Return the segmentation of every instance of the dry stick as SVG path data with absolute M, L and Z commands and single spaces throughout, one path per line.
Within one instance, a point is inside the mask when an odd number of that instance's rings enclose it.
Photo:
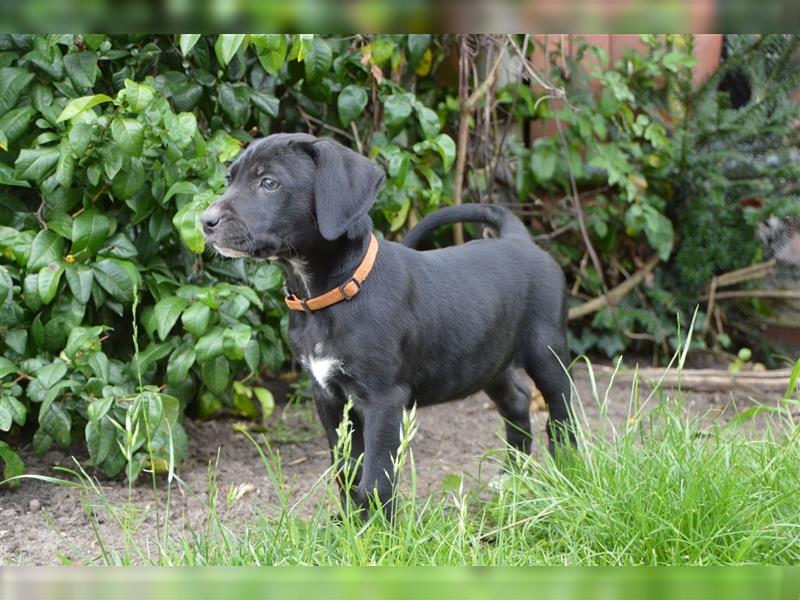
M 754 290 L 740 290 L 716 292 L 715 297 L 718 299 L 745 298 L 777 298 L 796 299 L 800 300 L 800 290 L 774 289 L 756 289 Z M 701 296 L 700 300 L 710 300 L 711 293 Z
M 755 371 L 747 371 L 734 374 L 724 370 L 714 369 L 686 369 L 665 374 L 663 369 L 653 368 L 639 369 L 635 372 L 621 372 L 616 375 L 616 381 L 626 381 L 635 377 L 645 381 L 649 380 L 660 379 L 662 386 L 675 386 L 680 384 L 681 388 L 699 391 L 707 390 L 712 391 L 729 390 L 735 388 L 749 388 L 763 392 L 785 392 L 790 382 L 791 369 L 781 369 L 761 372 Z M 597 372 L 613 372 L 613 368 L 599 365 L 594 367 Z
M 474 111 L 478 103 L 494 83 L 496 79 L 498 69 L 504 55 L 505 43 L 498 52 L 497 57 L 486 78 L 461 105 L 457 141 L 456 171 L 454 177 L 454 205 L 462 204 L 463 181 L 466 164 L 466 157 L 469 138 L 469 118 Z M 454 228 L 454 244 L 459 245 L 464 243 L 464 232 L 462 223 L 455 223 Z
M 769 273 L 777 264 L 775 259 L 770 260 L 719 275 L 713 277 L 710 283 L 708 294 L 701 297 L 702 300 L 707 300 L 707 314 L 711 315 L 715 313 L 715 302 L 717 298 L 734 297 L 738 296 L 730 296 L 731 292 L 717 292 L 718 287 L 725 287 L 753 279 L 766 277 Z
M 660 261 L 659 256 L 654 256 L 639 270 L 630 277 L 620 284 L 606 293 L 583 304 L 569 310 L 568 317 L 571 320 L 590 314 L 599 310 L 606 306 L 611 305 L 619 301 L 643 281 L 646 277 Z
M 44 196 L 41 197 L 41 202 L 34 214 L 35 217 L 44 230 L 48 230 L 48 224 L 44 221 L 43 216 L 43 210 L 46 204 L 46 201 Z

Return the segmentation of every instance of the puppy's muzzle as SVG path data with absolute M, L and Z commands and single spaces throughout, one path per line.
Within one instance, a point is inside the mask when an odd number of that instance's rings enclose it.
M 201 222 L 203 230 L 206 235 L 210 235 L 221 222 L 223 215 L 219 208 L 212 204 L 201 216 Z

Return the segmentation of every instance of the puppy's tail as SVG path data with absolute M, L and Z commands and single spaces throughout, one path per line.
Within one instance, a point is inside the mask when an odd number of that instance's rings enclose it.
M 530 241 L 528 232 L 521 220 L 509 210 L 499 206 L 487 204 L 464 204 L 443 208 L 426 216 L 406 234 L 402 242 L 406 247 L 417 248 L 438 227 L 459 222 L 482 223 L 495 229 L 499 238 L 520 237 Z

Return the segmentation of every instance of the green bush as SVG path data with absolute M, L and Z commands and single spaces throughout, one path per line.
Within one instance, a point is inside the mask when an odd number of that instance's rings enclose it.
M 0 288 L 0 432 L 15 427 L 35 427 L 33 445 L 37 453 L 84 438 L 93 464 L 112 476 L 126 468 L 131 479 L 153 460 L 155 468 L 169 468 L 185 454 L 186 442 L 179 417 L 185 410 L 205 418 L 222 410 L 249 417 L 272 411 L 272 395 L 258 383 L 260 373 L 275 373 L 286 363 L 285 312 L 280 296 L 281 274 L 276 266 L 206 256 L 197 217 L 225 188 L 225 165 L 254 137 L 276 131 L 306 130 L 313 122 L 322 134 L 335 130 L 385 164 L 390 177 L 375 209 L 376 221 L 388 231 L 402 228 L 412 209 L 424 212 L 438 206 L 456 149 L 441 127 L 447 115 L 446 91 L 432 79 L 443 52 L 429 35 L 336 38 L 279 34 L 199 36 L 93 35 L 0 35 Z M 8 476 L 22 469 L 10 446 L 4 443 L 0 452 Z
M 522 118 L 562 120 L 566 152 L 558 135 L 537 138 L 530 147 L 518 146 L 517 193 L 526 202 L 532 193 L 572 195 L 570 172 L 582 197 L 588 234 L 600 260 L 601 274 L 587 258 L 574 211 L 560 205 L 545 216 L 552 230 L 567 230 L 548 246 L 569 274 L 574 295 L 591 298 L 620 283 L 656 253 L 661 260 L 653 281 L 612 308 L 604 308 L 571 327 L 571 348 L 578 352 L 599 350 L 611 357 L 626 349 L 655 349 L 666 357 L 680 344 L 674 329 L 676 311 L 688 322 L 712 276 L 752 264 L 760 258 L 761 245 L 755 233 L 756 223 L 770 215 L 800 215 L 800 167 L 796 161 L 800 134 L 795 124 L 799 106 L 790 96 L 800 85 L 796 54 L 800 35 L 729 36 L 730 53 L 721 67 L 698 88 L 693 88 L 693 37 L 680 35 L 644 36 L 647 52 L 629 52 L 613 65 L 603 50 L 583 44 L 575 58 L 551 54 L 550 80 L 564 88 L 571 107 L 559 101 L 542 101 L 525 88 L 522 102 L 514 98 L 515 83 L 498 96 Z M 722 82 L 734 72 L 752 90 L 745 106 L 733 106 Z M 586 70 L 578 63 L 585 54 L 593 54 L 596 65 Z M 706 317 L 701 310 L 699 333 L 707 333 Z M 696 345 L 704 345 L 703 335 L 697 335 Z

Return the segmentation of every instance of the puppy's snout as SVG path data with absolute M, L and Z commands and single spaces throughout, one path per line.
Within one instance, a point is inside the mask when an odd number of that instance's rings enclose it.
M 201 215 L 201 223 L 205 233 L 211 233 L 215 227 L 219 224 L 222 218 L 222 213 L 216 205 L 212 205 Z

